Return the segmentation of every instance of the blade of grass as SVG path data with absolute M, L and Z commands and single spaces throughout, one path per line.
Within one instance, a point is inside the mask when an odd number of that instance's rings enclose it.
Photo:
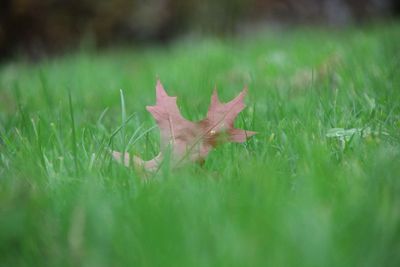
M 72 148 L 73 158 L 75 170 L 75 175 L 78 176 L 79 174 L 79 170 L 77 154 L 76 132 L 74 115 L 72 103 L 71 91 L 69 89 L 68 91 L 69 107 L 71 123 L 72 134 L 71 136 Z
M 121 111 L 121 118 L 122 122 L 121 135 L 122 147 L 121 149 L 122 155 L 125 155 L 126 149 L 126 128 L 125 130 L 126 122 L 125 124 L 126 118 L 126 112 L 125 101 L 123 91 L 124 90 L 120 89 L 120 93 Z

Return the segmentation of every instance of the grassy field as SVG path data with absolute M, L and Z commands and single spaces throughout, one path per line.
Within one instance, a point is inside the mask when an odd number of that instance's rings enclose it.
M 343 30 L 300 29 L 283 32 L 271 31 L 225 40 L 209 38 L 180 40 L 166 47 L 127 48 L 100 52 L 82 49 L 72 54 L 34 64 L 20 60 L 2 65 L 0 71 L 0 266 L 400 266 L 400 26 L 393 24 Z M 258 131 L 257 135 L 244 144 L 225 144 L 212 151 L 203 166 L 195 164 L 172 170 L 167 163 L 146 181 L 133 169 L 126 168 L 110 158 L 110 149 L 123 150 L 149 159 L 158 153 L 159 135 L 155 122 L 144 106 L 155 104 L 155 84 L 158 76 L 169 93 L 178 96 L 178 103 L 186 118 L 195 121 L 204 118 L 215 84 L 223 101 L 231 100 L 246 84 L 249 88 L 247 107 L 237 120 L 237 127 Z

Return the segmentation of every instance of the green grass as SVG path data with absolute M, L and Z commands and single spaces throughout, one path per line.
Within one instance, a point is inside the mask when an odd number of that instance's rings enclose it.
M 97 52 L 84 50 L 62 57 L 31 65 L 22 60 L 2 65 L 0 71 L 0 266 L 400 266 L 400 27 L 396 25 L 380 25 L 371 27 L 338 31 L 315 29 L 301 29 L 284 32 L 269 32 L 227 40 L 209 38 L 179 41 L 167 47 L 132 48 Z M 198 120 L 205 116 L 213 89 L 216 84 L 222 101 L 232 99 L 246 84 L 249 88 L 247 107 L 237 120 L 237 127 L 259 131 L 258 135 L 243 144 L 227 144 L 219 147 L 210 154 L 204 166 L 190 165 L 172 171 L 167 163 L 145 183 L 136 172 L 114 162 L 109 155 L 109 149 L 125 150 L 149 159 L 158 153 L 158 132 L 154 121 L 144 107 L 155 103 L 155 83 L 159 76 L 169 94 L 178 96 L 178 104 L 187 119 Z

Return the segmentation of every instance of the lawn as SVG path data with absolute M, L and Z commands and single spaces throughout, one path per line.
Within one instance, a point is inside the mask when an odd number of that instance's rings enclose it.
M 382 24 L 342 30 L 301 28 L 283 31 L 271 30 L 230 38 L 184 38 L 166 46 L 124 47 L 97 52 L 84 46 L 77 52 L 31 64 L 22 58 L 0 66 L 0 266 L 349 266 L 400 266 L 400 24 Z M 242 144 L 223 144 L 209 154 L 204 165 L 188 164 L 175 169 L 167 162 L 155 173 L 144 175 L 142 171 L 125 167 L 112 159 L 110 150 L 127 150 L 148 160 L 159 152 L 159 133 L 154 120 L 144 107 L 155 104 L 155 85 L 158 76 L 169 94 L 178 96 L 178 104 L 185 117 L 193 121 L 201 120 L 206 114 L 213 88 L 217 87 L 221 100 L 229 101 L 248 85 L 247 107 L 237 118 L 236 127 L 258 131 L 257 135 Z

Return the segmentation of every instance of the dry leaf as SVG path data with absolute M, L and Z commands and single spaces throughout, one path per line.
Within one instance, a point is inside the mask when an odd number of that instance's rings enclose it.
M 156 170 L 163 159 L 163 155 L 169 151 L 172 161 L 175 166 L 187 161 L 194 162 L 202 162 L 211 150 L 218 144 L 226 142 L 244 142 L 249 137 L 255 134 L 255 132 L 238 129 L 234 128 L 234 121 L 237 116 L 245 107 L 243 100 L 247 90 L 246 88 L 234 99 L 227 103 L 221 103 L 218 98 L 217 92 L 215 89 L 211 99 L 211 103 L 206 118 L 199 122 L 192 122 L 184 118 L 181 114 L 176 103 L 176 97 L 168 96 L 159 80 L 156 87 L 156 106 L 147 106 L 147 110 L 153 115 L 160 129 L 160 152 L 154 159 L 147 161 L 135 156 L 131 159 L 128 153 L 124 154 L 123 160 L 121 152 L 113 152 L 113 157 L 120 162 L 123 161 L 126 166 L 130 166 L 131 162 L 135 165 L 151 171 Z

